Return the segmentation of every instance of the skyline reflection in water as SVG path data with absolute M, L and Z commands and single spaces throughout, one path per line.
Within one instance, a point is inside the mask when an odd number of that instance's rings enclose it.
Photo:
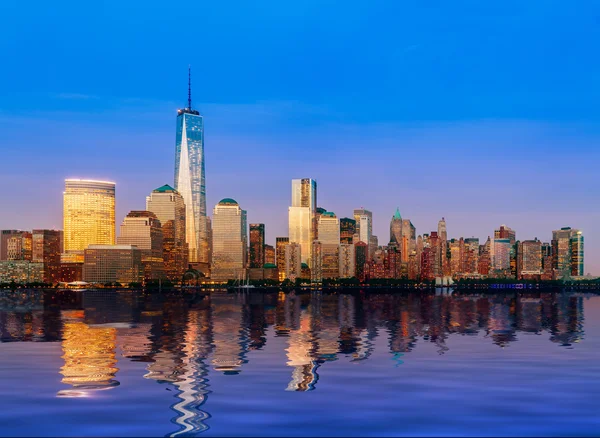
M 224 293 L 157 296 L 146 296 L 139 292 L 103 290 L 51 291 L 0 292 L 0 346 L 15 342 L 50 343 L 60 344 L 59 365 L 56 370 L 58 384 L 54 393 L 59 398 L 86 397 L 79 404 L 98 398 L 101 389 L 104 403 L 111 403 L 111 398 L 132 390 L 131 376 L 120 371 L 138 362 L 145 371 L 137 373 L 134 387 L 142 384 L 137 378 L 159 385 L 167 392 L 158 393 L 157 399 L 169 398 L 170 424 L 160 435 L 185 436 L 211 432 L 211 394 L 218 398 L 223 391 L 242 383 L 246 371 L 271 385 L 268 370 L 261 373 L 253 363 L 268 360 L 269 367 L 286 368 L 287 379 L 278 386 L 280 391 L 317 393 L 328 390 L 334 363 L 342 362 L 357 366 L 374 361 L 380 366 L 401 370 L 419 349 L 431 344 L 442 370 L 446 356 L 452 352 L 451 336 L 466 336 L 504 350 L 528 335 L 540 335 L 551 348 L 574 349 L 576 344 L 585 341 L 584 301 L 600 299 L 592 294 L 521 292 L 505 292 L 496 294 L 390 293 L 323 294 L 319 292 L 305 293 Z M 258 386 L 235 401 L 236 409 L 252 403 L 264 403 Z M 390 364 L 379 365 L 383 353 Z M 251 428 L 240 434 L 251 434 Z M 254 434 L 266 434 L 261 429 Z

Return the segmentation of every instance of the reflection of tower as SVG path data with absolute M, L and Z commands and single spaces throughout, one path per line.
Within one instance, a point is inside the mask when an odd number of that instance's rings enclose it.
M 507 346 L 510 341 L 516 341 L 514 325 L 514 314 L 516 309 L 513 305 L 515 301 L 511 298 L 498 297 L 492 299 L 490 310 L 490 316 L 488 324 L 488 335 L 492 335 L 493 342 L 501 347 Z
M 241 370 L 242 364 L 246 363 L 246 355 L 249 343 L 247 331 L 242 327 L 242 306 L 239 301 L 243 297 L 234 295 L 220 294 L 213 294 L 211 297 L 212 305 L 213 327 L 213 338 L 214 350 L 212 362 L 214 370 L 223 372 L 226 374 L 238 374 Z
M 66 321 L 63 328 L 63 338 L 62 345 L 64 353 L 62 357 L 65 363 L 61 370 L 63 377 L 62 382 L 72 386 L 74 390 L 63 390 L 58 392 L 57 396 L 76 397 L 89 395 L 89 391 L 108 389 L 119 385 L 119 381 L 113 380 L 117 372 L 115 353 L 116 328 L 93 328 L 81 322 L 83 316 L 82 312 L 74 312 L 63 312 L 63 316 Z
M 569 347 L 574 343 L 580 342 L 583 337 L 583 302 L 581 297 L 576 297 L 563 294 L 556 296 L 552 311 L 551 324 L 551 334 L 550 341 L 558 343 L 562 346 Z
M 318 366 L 314 360 L 314 335 L 311 329 L 311 322 L 309 313 L 305 311 L 300 315 L 299 328 L 290 331 L 289 336 L 289 345 L 287 349 L 288 366 L 294 367 L 292 374 L 292 379 L 286 389 L 289 391 L 308 391 L 313 390 L 318 379 L 318 375 L 316 372 Z
M 183 372 L 179 379 L 174 384 L 179 391 L 176 397 L 180 400 L 170 407 L 178 414 L 171 422 L 179 426 L 179 430 L 169 436 L 187 436 L 206 431 L 209 427 L 204 422 L 211 416 L 206 412 L 200 409 L 209 394 L 207 377 L 208 371 L 205 361 L 211 349 L 210 307 L 206 305 L 203 309 L 189 311 L 183 349 Z

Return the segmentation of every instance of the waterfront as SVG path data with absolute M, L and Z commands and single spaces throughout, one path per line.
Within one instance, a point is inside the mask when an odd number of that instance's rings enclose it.
M 132 436 L 251 435 L 269 436 L 406 435 L 597 435 L 600 430 L 596 399 L 599 392 L 600 296 L 590 293 L 548 293 L 537 291 L 505 291 L 494 293 L 415 292 L 411 293 L 234 293 L 150 295 L 129 291 L 100 290 L 60 291 L 0 292 L 0 354 L 1 436 Z

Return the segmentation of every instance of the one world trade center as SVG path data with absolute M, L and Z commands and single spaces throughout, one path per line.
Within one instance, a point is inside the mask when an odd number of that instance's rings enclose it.
M 191 71 L 188 71 L 188 104 L 186 108 L 178 110 L 176 130 L 175 179 L 175 188 L 183 197 L 186 208 L 186 238 L 189 248 L 189 262 L 201 265 L 208 266 L 209 260 L 209 228 L 206 209 L 205 168 L 204 143 L 204 131 L 203 118 L 197 110 L 192 109 L 191 96 Z

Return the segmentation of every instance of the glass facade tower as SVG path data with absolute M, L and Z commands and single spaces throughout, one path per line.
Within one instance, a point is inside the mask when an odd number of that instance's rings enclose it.
M 182 196 L 186 207 L 186 239 L 189 249 L 189 263 L 209 263 L 209 242 L 206 203 L 204 142 L 204 129 L 203 118 L 198 111 L 191 109 L 191 96 L 188 100 L 188 107 L 178 110 L 176 130 L 175 175 L 174 174 L 175 188 Z
M 64 205 L 64 251 L 82 251 L 92 244 L 114 245 L 115 241 L 115 183 L 111 182 L 76 179 L 66 179 L 65 184 L 65 191 L 63 195 Z

